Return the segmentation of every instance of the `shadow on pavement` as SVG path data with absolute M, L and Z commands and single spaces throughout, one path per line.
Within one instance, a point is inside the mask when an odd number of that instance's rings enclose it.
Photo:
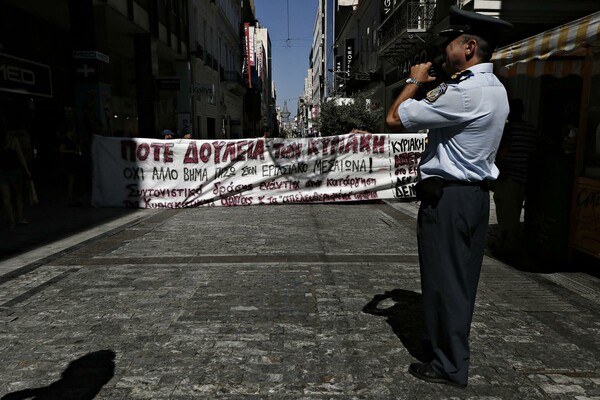
M 404 346 L 411 355 L 422 362 L 427 362 L 433 359 L 432 351 L 425 340 L 425 329 L 423 313 L 423 306 L 422 295 L 418 293 L 402 289 L 395 289 L 381 294 L 375 295 L 373 299 L 363 307 L 363 312 L 374 315 L 387 317 L 386 321 L 391 327 Z M 387 308 L 379 308 L 379 303 L 389 299 L 395 303 Z
M 38 195 L 40 203 L 24 207 L 24 215 L 29 224 L 9 228 L 3 219 L 0 222 L 0 261 L 7 259 L 56 241 L 98 226 L 136 211 L 136 209 L 114 208 L 99 208 L 90 206 L 90 195 L 81 195 L 80 200 L 81 205 L 76 207 L 68 206 L 66 197 L 60 190 L 47 191 L 42 189 Z
M 109 382 L 114 375 L 115 363 L 114 364 L 115 353 L 111 350 L 101 350 L 86 355 L 76 360 L 71 362 L 61 375 L 61 379 L 49 385 L 44 387 L 22 390 L 5 395 L 0 400 L 21 400 L 25 399 L 42 400 L 93 400 L 105 384 Z
M 524 233 L 521 243 L 521 247 L 508 252 L 499 252 L 491 247 L 490 243 L 497 234 L 498 228 L 497 224 L 490 224 L 488 231 L 488 244 L 486 250 L 486 254 L 520 271 L 543 274 L 548 274 L 564 272 L 578 272 L 587 274 L 600 279 L 600 262 L 597 258 L 575 251 L 569 257 L 566 243 L 556 244 L 555 248 L 550 248 L 539 243 L 540 242 Z

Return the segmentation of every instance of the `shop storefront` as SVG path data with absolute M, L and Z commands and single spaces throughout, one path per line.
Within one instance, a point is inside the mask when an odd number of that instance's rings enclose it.
M 498 74 L 505 80 L 508 91 L 528 97 L 526 103 L 531 105 L 530 115 L 533 123 L 537 122 L 547 146 L 541 148 L 534 169 L 531 194 L 526 209 L 530 214 L 528 227 L 526 218 L 527 240 L 542 262 L 560 262 L 572 260 L 575 253 L 581 253 L 600 263 L 600 11 L 580 19 L 501 48 L 494 55 L 493 61 L 496 65 Z
M 0 24 L 4 33 L 0 42 L 0 119 L 10 134 L 19 140 L 30 169 L 39 182 L 39 189 L 43 189 L 43 184 L 50 184 L 56 180 L 55 159 L 57 148 L 57 133 L 60 127 L 64 125 L 66 110 L 72 109 L 73 104 L 72 95 L 74 86 L 68 79 L 71 75 L 72 66 L 70 36 L 65 24 L 67 20 L 59 18 L 53 23 L 26 12 L 15 6 L 4 3 L 0 5 Z M 9 32 L 10 27 L 27 27 L 27 35 Z

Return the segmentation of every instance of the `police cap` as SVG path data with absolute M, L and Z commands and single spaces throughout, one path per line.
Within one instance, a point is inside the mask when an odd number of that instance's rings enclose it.
M 502 31 L 513 27 L 512 23 L 493 17 L 473 12 L 463 10 L 456 6 L 451 6 L 449 13 L 449 20 L 450 24 L 449 28 L 440 32 L 439 35 L 445 37 L 457 37 L 463 34 L 469 34 L 478 36 L 494 44 L 498 41 Z

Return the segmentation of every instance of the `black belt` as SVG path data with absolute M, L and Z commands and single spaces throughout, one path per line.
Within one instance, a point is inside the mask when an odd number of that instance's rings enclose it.
M 466 186 L 475 186 L 480 187 L 486 189 L 488 188 L 488 182 L 487 180 L 477 181 L 467 181 L 453 180 L 449 180 L 441 179 L 442 183 L 444 187 Z

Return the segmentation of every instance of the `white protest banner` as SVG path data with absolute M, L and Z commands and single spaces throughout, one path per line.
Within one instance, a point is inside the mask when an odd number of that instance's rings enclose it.
M 92 204 L 103 207 L 176 208 L 207 206 L 223 206 L 354 201 L 399 198 L 415 198 L 414 185 L 417 178 L 417 166 L 425 146 L 426 134 L 349 134 L 321 138 L 212 140 L 168 140 L 108 137 L 96 136 L 93 145 L 94 178 Z

